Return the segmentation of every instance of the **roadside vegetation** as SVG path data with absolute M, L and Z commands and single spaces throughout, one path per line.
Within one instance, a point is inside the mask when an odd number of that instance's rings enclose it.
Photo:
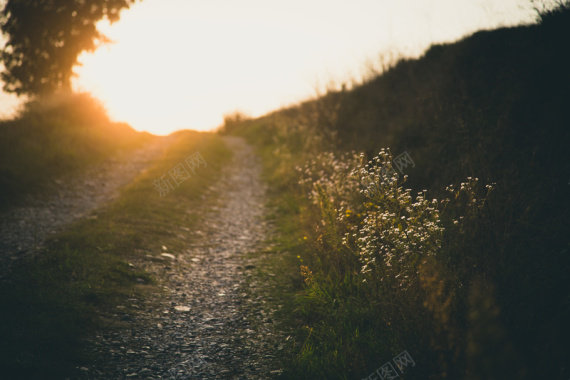
M 570 10 L 567 2 L 540 14 L 539 24 L 479 32 L 453 44 L 432 46 L 419 60 L 400 60 L 380 75 L 348 90 L 331 89 L 323 96 L 256 119 L 230 114 L 220 132 L 241 135 L 256 145 L 265 163 L 265 178 L 270 185 L 273 215 L 280 229 L 275 254 L 268 264 L 277 275 L 273 297 L 283 304 L 280 320 L 284 329 L 294 332 L 286 344 L 283 379 L 381 379 L 376 370 L 389 362 L 404 379 L 498 379 L 565 378 L 569 377 L 570 299 L 567 288 L 570 265 L 570 162 L 567 158 L 570 135 L 568 109 L 570 98 L 570 53 L 566 47 L 570 29 Z M 399 370 L 392 359 L 406 349 L 415 362 Z M 395 159 L 405 152 L 412 161 Z
M 121 320 L 101 316 L 117 314 L 117 305 L 129 304 L 125 300 L 129 298 L 145 299 L 153 292 L 161 291 L 156 280 L 137 264 L 145 260 L 161 260 L 162 246 L 168 247 L 168 252 L 176 254 L 190 243 L 191 237 L 188 233 L 200 220 L 201 210 L 216 202 L 216 195 L 210 188 L 218 178 L 221 168 L 231 155 L 219 137 L 211 134 L 185 131 L 174 134 L 175 140 L 163 156 L 123 191 L 117 200 L 49 239 L 43 251 L 18 263 L 0 285 L 0 334 L 2 341 L 0 348 L 0 372 L 4 378 L 19 379 L 49 379 L 76 378 L 80 366 L 89 364 L 94 358 L 90 352 L 84 350 L 85 339 L 98 330 L 121 328 Z M 116 134 L 106 137 L 107 130 L 121 134 L 121 126 L 104 125 L 100 131 L 84 131 L 55 110 L 49 120 L 64 119 L 61 129 L 56 128 L 58 136 L 50 150 L 62 147 L 60 140 L 73 140 L 79 143 L 70 145 L 74 156 L 86 164 L 120 147 L 135 145 L 150 137 L 134 135 L 131 130 L 123 129 L 124 139 L 118 139 Z M 152 183 L 196 151 L 200 152 L 209 165 L 161 197 Z M 70 107 L 81 121 L 91 119 L 87 109 Z M 68 162 L 71 153 L 62 153 L 60 160 Z M 45 123 L 43 118 L 37 121 L 38 126 Z M 37 136 L 29 135 L 33 142 Z M 209 191 L 207 199 L 202 197 Z
M 97 101 L 87 94 L 74 94 L 43 97 L 25 104 L 17 116 L 10 120 L 0 121 L 0 211 L 4 211 L 10 207 L 21 203 L 25 196 L 39 194 L 53 188 L 57 180 L 75 175 L 88 166 L 102 161 L 110 156 L 138 148 L 157 137 L 145 132 L 137 132 L 126 124 L 111 122 L 103 106 Z

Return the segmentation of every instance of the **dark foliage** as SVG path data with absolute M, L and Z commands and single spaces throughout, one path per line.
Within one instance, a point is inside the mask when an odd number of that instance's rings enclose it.
M 69 90 L 73 67 L 77 62 L 77 57 L 81 52 L 94 50 L 98 42 L 107 41 L 98 31 L 95 24 L 105 17 L 112 22 L 117 21 L 121 10 L 130 6 L 135 0 L 9 0 L 1 13 L 2 21 L 1 31 L 9 38 L 0 56 L 6 68 L 1 77 L 5 81 L 4 91 L 18 94 L 41 95 L 62 90 Z
M 570 141 L 570 55 L 567 47 L 570 34 L 570 9 L 567 2 L 541 13 L 538 24 L 478 32 L 455 43 L 433 46 L 419 59 L 402 60 L 389 70 L 350 91 L 331 91 L 322 97 L 243 124 L 241 129 L 233 125 L 227 132 L 242 133 L 263 146 L 285 142 L 299 147 L 291 157 L 304 149 L 306 137 L 317 133 L 330 151 L 364 151 L 371 157 L 387 146 L 396 156 L 406 150 L 416 164 L 405 172 L 409 176 L 406 186 L 417 192 L 427 188 L 430 198 L 444 198 L 446 185 L 457 185 L 468 177 L 478 177 L 481 184 L 498 184 L 486 207 L 459 232 L 450 227 L 431 278 L 445 285 L 428 287 L 418 298 L 402 305 L 387 328 L 379 316 L 387 314 L 395 301 L 385 302 L 381 293 L 369 297 L 356 287 L 348 297 L 341 291 L 330 291 L 337 304 L 351 304 L 344 315 L 324 303 L 317 307 L 310 301 L 302 304 L 307 310 L 302 323 L 313 327 L 311 352 L 298 354 L 293 361 L 298 367 L 289 378 L 319 378 L 304 375 L 311 370 L 318 374 L 334 372 L 362 378 L 390 357 L 391 345 L 417 353 L 419 370 L 405 378 L 494 379 L 568 378 L 570 299 L 568 291 L 570 264 L 570 162 L 567 158 Z M 307 267 L 328 280 L 329 261 L 311 246 L 304 257 Z M 282 188 L 293 187 L 298 179 L 283 177 Z M 394 300 L 407 300 L 405 292 L 394 292 Z M 352 348 L 347 337 L 358 335 Z M 285 149 L 267 149 L 272 155 Z M 331 290 L 324 279 L 318 285 Z M 337 355 L 347 360 L 338 365 Z M 343 345 L 334 339 L 344 337 Z M 333 374 L 325 378 L 344 378 Z

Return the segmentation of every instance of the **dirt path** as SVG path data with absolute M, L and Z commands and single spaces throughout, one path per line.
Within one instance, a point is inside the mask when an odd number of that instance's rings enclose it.
M 172 138 L 164 137 L 133 152 L 121 155 L 89 169 L 83 175 L 64 180 L 54 179 L 58 186 L 57 192 L 45 196 L 28 199 L 27 206 L 15 208 L 0 216 L 0 276 L 5 275 L 11 263 L 24 255 L 38 251 L 47 237 L 60 230 L 66 225 L 86 215 L 91 211 L 114 199 L 118 194 L 120 188 L 129 183 L 155 160 L 171 142 Z
M 152 256 L 142 257 L 135 265 L 143 267 L 161 280 L 167 293 L 148 300 L 130 299 L 126 305 L 119 306 L 117 312 L 103 317 L 125 325 L 119 332 L 103 333 L 93 339 L 92 346 L 104 358 L 92 368 L 81 368 L 85 379 L 272 379 L 280 373 L 274 355 L 282 349 L 283 339 L 275 335 L 272 318 L 260 307 L 266 302 L 247 283 L 257 263 L 245 257 L 247 253 L 260 248 L 271 228 L 263 220 L 264 213 L 265 189 L 259 179 L 261 168 L 251 148 L 240 139 L 228 137 L 224 141 L 234 153 L 233 161 L 223 170 L 221 182 L 213 185 L 221 196 L 221 206 L 207 212 L 199 231 L 192 231 L 201 237 L 183 252 L 172 252 L 158 260 Z M 134 318 L 129 317 L 128 310 L 138 310 Z

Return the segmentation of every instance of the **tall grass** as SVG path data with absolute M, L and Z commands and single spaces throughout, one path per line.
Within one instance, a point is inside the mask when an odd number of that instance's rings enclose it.
M 400 374 L 407 379 L 517 379 L 569 377 L 570 352 L 565 343 L 570 337 L 568 283 L 570 222 L 568 188 L 570 165 L 566 157 L 570 142 L 569 117 L 564 105 L 570 101 L 570 58 L 565 47 L 567 7 L 559 7 L 540 24 L 477 33 L 454 44 L 434 46 L 419 60 L 402 60 L 380 76 L 348 91 L 331 91 L 320 98 L 252 120 L 233 125 L 225 131 L 245 136 L 257 145 L 266 162 L 266 178 L 272 186 L 273 203 L 279 222 L 284 253 L 281 276 L 290 280 L 293 295 L 282 295 L 293 314 L 283 321 L 298 332 L 290 344 L 284 378 L 366 378 L 405 348 L 417 363 Z M 416 164 L 396 176 L 387 147 L 398 154 L 407 151 Z
M 41 193 L 63 177 L 73 175 L 87 166 L 98 162 L 120 151 L 125 151 L 139 147 L 153 138 L 150 134 L 135 132 L 128 124 L 111 122 L 105 110 L 99 102 L 87 94 L 75 94 L 54 96 L 31 101 L 24 105 L 20 112 L 14 119 L 0 121 L 0 210 L 4 210 L 12 205 L 21 201 L 26 194 Z

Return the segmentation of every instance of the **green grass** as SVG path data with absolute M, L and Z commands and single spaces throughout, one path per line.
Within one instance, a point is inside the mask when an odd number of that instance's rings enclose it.
M 72 225 L 64 232 L 49 240 L 45 250 L 34 259 L 28 259 L 15 269 L 8 282 L 0 285 L 0 334 L 2 341 L 0 348 L 0 372 L 2 378 L 43 379 L 73 377 L 76 366 L 89 364 L 94 358 L 83 349 L 84 338 L 101 328 L 118 328 L 99 318 L 99 312 L 111 310 L 132 296 L 143 298 L 151 292 L 159 291 L 157 279 L 129 264 L 148 254 L 159 256 L 162 244 L 175 253 L 185 248 L 189 241 L 180 239 L 181 227 L 193 229 L 202 217 L 201 211 L 217 200 L 213 193 L 206 202 L 201 197 L 217 180 L 222 166 L 231 156 L 219 137 L 207 133 L 178 132 L 176 140 L 164 156 L 159 158 L 149 170 L 140 176 L 123 191 L 119 199 L 96 213 L 96 218 L 88 218 Z M 200 152 L 207 162 L 208 167 L 198 169 L 192 177 L 162 198 L 154 188 L 152 181 L 159 178 L 175 165 L 196 151 Z M 139 284 L 141 278 L 145 284 Z
M 271 186 L 271 200 L 279 233 L 275 255 L 268 257 L 268 265 L 277 276 L 272 280 L 281 285 L 270 293 L 283 307 L 280 319 L 285 329 L 294 331 L 287 345 L 283 379 L 341 379 L 366 377 L 406 348 L 417 363 L 402 376 L 407 379 L 494 379 L 567 378 L 570 353 L 565 342 L 570 338 L 568 293 L 570 204 L 568 194 L 569 162 L 566 157 L 570 140 L 567 104 L 570 100 L 570 56 L 563 40 L 568 33 L 568 6 L 557 11 L 545 15 L 541 24 L 480 32 L 452 44 L 433 46 L 421 59 L 400 61 L 389 70 L 350 91 L 331 91 L 324 96 L 259 118 L 229 123 L 221 132 L 242 135 L 257 146 L 265 164 L 265 178 Z M 442 212 L 441 222 L 445 229 L 442 244 L 435 257 L 419 265 L 413 288 L 405 293 L 379 268 L 377 274 L 361 275 L 359 258 L 337 244 L 347 228 L 357 228 L 364 219 L 351 215 L 346 225 L 332 223 L 343 200 L 359 213 L 371 213 L 371 207 L 354 192 L 339 192 L 349 188 L 346 181 L 334 180 L 317 205 L 306 199 L 311 186 L 299 186 L 300 168 L 319 153 L 331 151 L 337 155 L 352 150 L 363 152 L 369 160 L 383 147 L 390 147 L 395 155 L 407 151 L 417 165 L 406 172 L 412 193 L 426 189 L 429 198 L 445 199 L 448 184 L 457 187 L 469 177 L 480 178 L 471 196 L 485 203 L 480 209 L 467 206 L 468 196 L 455 199 Z M 486 198 L 484 185 L 496 183 L 494 192 Z M 452 222 L 463 214 L 464 219 L 458 227 Z
M 27 103 L 14 119 L 0 121 L 0 212 L 21 203 L 26 195 L 39 194 L 51 188 L 57 180 L 74 175 L 83 168 L 101 161 L 118 152 L 131 150 L 153 140 L 154 136 L 136 131 L 126 124 L 111 122 L 102 106 L 87 94 L 59 96 Z

